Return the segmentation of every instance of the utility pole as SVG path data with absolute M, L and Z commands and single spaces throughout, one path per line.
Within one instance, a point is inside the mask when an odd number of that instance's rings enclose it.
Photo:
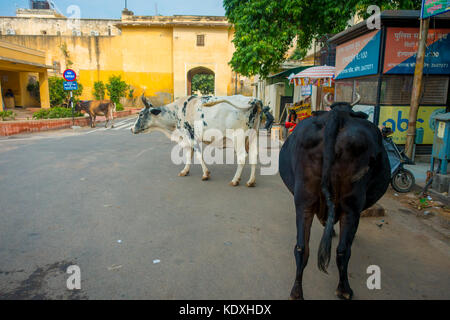
M 405 147 L 405 152 L 408 157 L 412 159 L 415 140 L 417 115 L 422 91 L 423 83 L 423 74 L 424 62 L 429 26 L 430 18 L 424 19 L 420 18 L 420 32 L 419 45 L 416 58 L 416 62 L 414 76 L 412 93 L 411 100 L 409 117 L 408 128 Z

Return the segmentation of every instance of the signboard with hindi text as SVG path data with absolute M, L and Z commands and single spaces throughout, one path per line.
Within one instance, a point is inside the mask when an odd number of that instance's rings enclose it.
M 413 74 L 415 67 L 417 50 L 419 42 L 419 28 L 409 28 L 387 27 L 385 56 L 384 60 L 383 73 L 388 74 Z M 424 74 L 450 74 L 450 29 L 430 29 L 427 38 L 427 45 L 424 64 Z
M 337 80 L 342 79 L 377 74 L 378 72 L 378 66 L 381 38 L 381 30 L 376 30 L 346 42 L 336 47 L 336 68 L 335 72 Z

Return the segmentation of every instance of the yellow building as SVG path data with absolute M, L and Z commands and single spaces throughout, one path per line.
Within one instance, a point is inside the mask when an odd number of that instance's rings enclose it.
M 35 78 L 39 81 L 40 97 L 40 104 L 42 108 L 50 108 L 49 95 L 48 76 L 47 69 L 53 68 L 45 64 L 45 53 L 41 51 L 36 50 L 3 41 L 0 41 L 0 88 L 1 94 L 0 111 L 4 110 L 6 105 L 8 109 L 18 106 L 25 106 L 36 105 L 37 102 L 33 99 L 27 91 L 27 86 L 30 80 L 30 76 Z
M 58 35 L 44 35 L 28 34 L 23 30 L 17 30 L 16 35 L 2 35 L 0 39 L 24 46 L 44 51 L 46 55 L 46 64 L 54 66 L 51 75 L 59 75 L 68 66 L 77 72 L 78 80 L 84 87 L 82 99 L 93 99 L 92 93 L 95 81 L 107 82 L 111 75 L 120 75 L 134 90 L 134 98 L 144 93 L 156 105 L 170 102 L 179 97 L 191 94 L 191 78 L 198 73 L 214 74 L 215 84 L 215 95 L 225 95 L 240 94 L 251 95 L 252 91 L 249 80 L 234 73 L 228 64 L 234 51 L 234 47 L 232 43 L 233 31 L 225 17 L 203 16 L 135 16 L 132 12 L 125 9 L 122 13 L 122 18 L 113 26 L 120 31 L 111 35 L 91 35 L 71 36 L 54 30 Z M 48 19 L 50 25 L 54 19 Z M 20 24 L 24 23 L 21 17 Z M 82 18 L 81 25 L 85 24 Z

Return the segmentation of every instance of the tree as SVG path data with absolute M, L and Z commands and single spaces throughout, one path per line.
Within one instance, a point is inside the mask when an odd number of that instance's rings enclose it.
M 106 88 L 108 92 L 111 101 L 113 101 L 116 105 L 118 111 L 122 110 L 124 108 L 123 107 L 120 103 L 120 98 L 125 97 L 127 91 L 129 87 L 126 82 L 122 80 L 120 75 L 118 76 L 114 76 L 114 75 L 109 78 L 109 82 L 106 84 Z
M 223 3 L 228 21 L 234 25 L 235 33 L 233 41 L 236 49 L 230 62 L 233 70 L 245 76 L 250 76 L 258 74 L 265 77 L 271 72 L 278 70 L 279 66 L 286 58 L 286 53 L 293 43 L 293 39 L 297 36 L 297 46 L 303 51 L 309 48 L 314 40 L 328 34 L 334 34 L 344 30 L 348 23 L 349 19 L 357 13 L 364 17 L 369 15 L 366 11 L 369 5 L 378 5 L 382 10 L 389 9 L 415 9 L 420 8 L 421 0 L 324 0 L 320 1 L 300 0 L 224 0 Z
M 300 60 L 304 58 L 305 57 L 307 53 L 307 49 L 303 48 L 301 48 L 298 46 L 296 46 L 295 50 L 289 58 L 289 59 L 294 60 Z
M 197 74 L 192 77 L 191 87 L 193 92 L 195 92 L 200 91 L 202 95 L 213 94 L 214 94 L 214 75 L 210 74 Z
M 70 97 L 70 91 L 64 91 L 64 79 L 57 77 L 49 77 L 49 87 L 50 103 L 51 107 L 58 107 L 64 104 L 68 105 Z M 78 102 L 78 97 L 83 93 L 83 87 L 81 83 L 78 83 L 78 89 L 73 91 L 72 91 L 74 99 L 74 103 Z
M 105 96 L 105 84 L 101 81 L 98 81 L 94 82 L 94 87 L 93 94 L 97 101 L 98 100 L 104 100 Z

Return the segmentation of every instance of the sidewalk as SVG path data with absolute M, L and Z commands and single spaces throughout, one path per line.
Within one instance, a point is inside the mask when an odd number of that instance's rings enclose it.
M 51 130 L 64 129 L 72 127 L 72 125 L 84 127 L 89 125 L 89 119 L 86 114 L 81 117 L 76 117 L 73 124 L 72 118 L 47 119 L 33 120 L 32 117 L 32 113 L 29 108 L 20 111 L 14 110 L 17 113 L 16 120 L 6 121 L 0 121 L 0 136 L 8 136 L 16 134 L 31 132 L 38 132 Z M 122 111 L 118 111 L 114 113 L 114 118 L 126 117 L 130 115 L 138 113 L 140 109 L 134 108 L 127 108 Z M 98 123 L 106 120 L 104 116 L 98 116 L 96 120 Z
M 415 179 L 416 184 L 422 188 L 425 186 L 426 176 L 427 171 L 430 170 L 430 162 L 416 162 L 416 164 L 414 165 L 405 165 L 405 168 L 413 172 Z

